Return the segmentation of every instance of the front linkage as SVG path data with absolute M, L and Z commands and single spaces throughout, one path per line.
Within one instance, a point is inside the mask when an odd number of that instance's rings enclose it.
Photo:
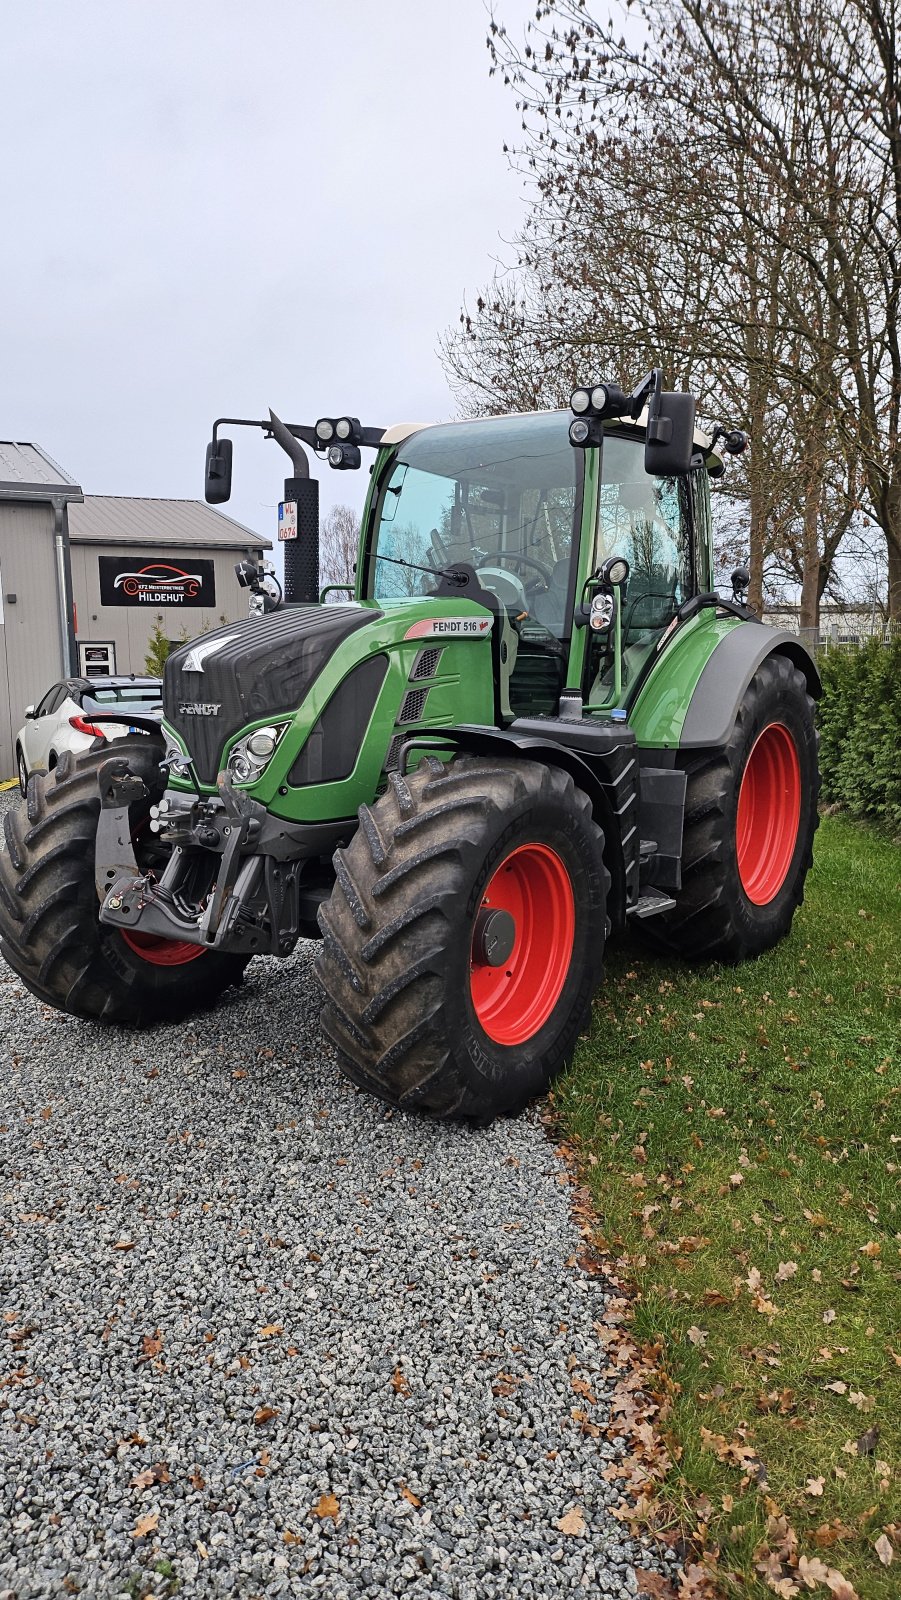
M 259 802 L 234 787 L 227 774 L 219 774 L 218 797 L 192 799 L 172 791 L 150 810 L 149 828 L 166 855 L 162 870 L 151 864 L 138 865 L 131 819 L 135 802 L 149 797 L 145 783 L 129 771 L 127 759 L 111 756 L 99 768 L 100 813 L 95 852 L 95 881 L 103 924 L 157 938 L 197 944 L 201 949 L 231 953 L 289 955 L 300 936 L 315 936 L 317 910 L 330 891 L 332 881 L 323 858 L 348 832 L 348 824 L 298 825 L 273 817 Z

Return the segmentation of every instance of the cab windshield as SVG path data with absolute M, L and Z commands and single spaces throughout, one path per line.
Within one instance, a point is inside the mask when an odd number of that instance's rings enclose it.
M 567 607 L 570 565 L 581 502 L 581 455 L 568 443 L 568 413 L 560 412 L 427 427 L 401 444 L 378 499 L 376 529 L 369 556 L 366 594 L 382 603 L 434 594 L 443 569 L 465 561 L 477 570 L 480 583 L 515 613 L 528 613 L 558 640 L 569 635 L 572 609 Z

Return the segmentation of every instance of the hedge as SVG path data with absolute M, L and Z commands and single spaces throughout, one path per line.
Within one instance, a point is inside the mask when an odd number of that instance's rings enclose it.
M 823 681 L 823 697 L 818 706 L 823 801 L 841 804 L 853 817 L 877 821 L 894 834 L 901 834 L 901 636 L 886 645 L 876 640 L 857 649 L 823 652 L 817 657 Z

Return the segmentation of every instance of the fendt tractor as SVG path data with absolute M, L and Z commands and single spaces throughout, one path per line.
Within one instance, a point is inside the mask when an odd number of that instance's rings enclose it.
M 292 458 L 280 514 L 285 543 L 285 604 L 256 562 L 239 568 L 257 613 L 173 650 L 165 669 L 164 718 L 31 777 L 26 798 L 7 816 L 0 868 L 0 937 L 5 958 L 36 997 L 77 1017 L 127 1026 L 153 1025 L 215 1003 L 257 955 L 288 957 L 300 938 L 318 938 L 324 1028 L 352 1082 L 401 1107 L 484 1123 L 541 1093 L 571 1057 L 600 979 L 606 940 L 630 926 L 683 957 L 735 961 L 764 951 L 786 935 L 803 892 L 817 817 L 816 667 L 797 637 L 759 623 L 745 605 L 746 571 L 735 572 L 730 597 L 714 592 L 709 482 L 746 443 L 739 430 L 698 431 L 693 396 L 664 390 L 657 368 L 630 395 L 611 383 L 575 389 L 567 411 L 380 429 L 343 416 L 302 425 L 220 418 L 207 451 L 206 499 L 220 504 L 230 497 L 233 442 L 219 433 L 228 423 L 261 429 Z M 375 449 L 353 586 L 319 590 L 318 490 L 307 452 L 340 471 L 359 467 L 364 447 Z

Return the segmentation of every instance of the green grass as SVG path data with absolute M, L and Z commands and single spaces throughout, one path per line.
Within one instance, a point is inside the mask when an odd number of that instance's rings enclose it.
M 601 1237 L 635 1287 L 633 1334 L 639 1344 L 663 1347 L 662 1364 L 676 1391 L 664 1428 L 676 1461 L 661 1491 L 671 1517 L 715 1553 L 723 1591 L 753 1596 L 773 1594 L 756 1570 L 770 1515 L 784 1514 L 797 1534 L 799 1551 L 841 1571 L 864 1600 L 891 1600 L 901 1586 L 901 1274 L 898 1178 L 901 1161 L 901 848 L 839 817 L 829 817 L 821 825 L 805 903 L 788 940 L 758 961 L 734 968 L 681 966 L 629 943 L 612 953 L 589 1035 L 554 1097 L 554 1111 L 591 1187 Z M 765 1483 L 755 1483 L 721 1456 L 732 1442 L 748 1444 L 765 1467 Z M 873 1544 L 886 1529 L 896 1552 L 891 1567 L 882 1566 Z

